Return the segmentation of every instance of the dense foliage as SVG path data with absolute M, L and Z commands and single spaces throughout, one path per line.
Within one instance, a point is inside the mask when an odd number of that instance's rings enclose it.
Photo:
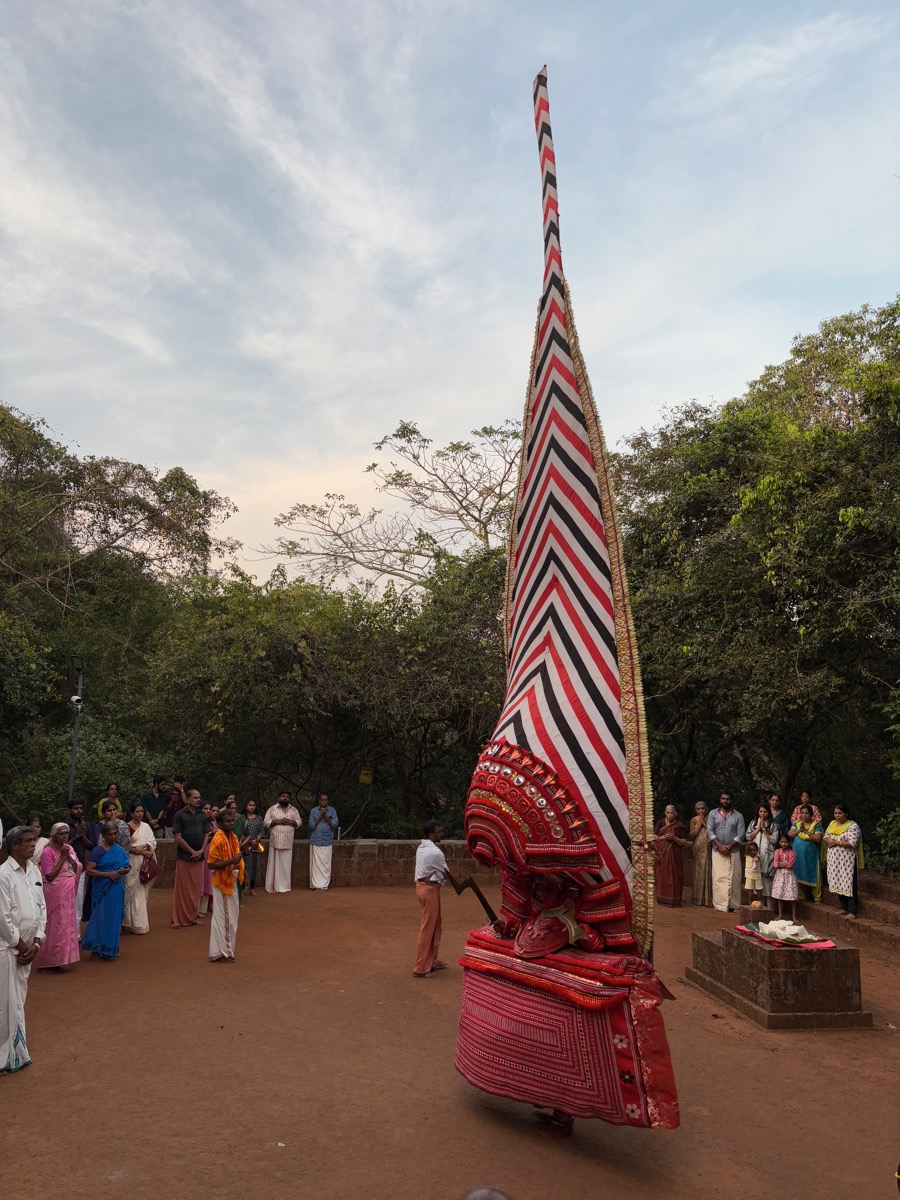
M 865 310 L 827 322 L 815 337 L 797 338 L 789 362 L 766 370 L 742 398 L 717 409 L 691 404 L 673 414 L 661 429 L 630 439 L 629 454 L 618 459 L 621 507 L 627 532 L 629 571 L 644 670 L 656 790 L 684 804 L 726 783 L 745 796 L 765 787 L 795 796 L 802 786 L 813 790 L 826 805 L 840 796 L 870 822 L 896 804 L 896 789 L 889 770 L 890 737 L 884 711 L 897 697 L 900 651 L 900 303 L 875 311 Z
M 346 502 L 296 506 L 282 522 L 303 536 L 279 546 L 305 574 L 293 579 L 282 567 L 261 583 L 234 568 L 210 570 L 230 549 L 214 536 L 231 505 L 176 468 L 161 476 L 138 464 L 80 457 L 54 443 L 40 423 L 0 407 L 0 811 L 4 820 L 60 813 L 66 787 L 72 721 L 70 655 L 83 656 L 87 674 L 76 785 L 83 799 L 96 799 L 113 780 L 128 799 L 142 792 L 155 772 L 185 772 L 209 795 L 268 798 L 285 786 L 303 802 L 322 787 L 331 793 L 346 833 L 412 837 L 422 817 L 440 811 L 450 832 L 459 832 L 466 785 L 478 750 L 496 722 L 504 681 L 501 611 L 504 569 L 502 537 L 515 470 L 515 426 L 476 431 L 472 440 L 437 450 L 408 422 L 377 447 L 394 458 L 377 472 L 386 495 L 408 502 L 398 517 L 361 513 Z M 766 370 L 744 396 L 718 408 L 692 403 L 668 415 L 660 429 L 635 435 L 614 462 L 645 681 L 656 796 L 687 806 L 729 785 L 746 807 L 761 789 L 813 789 L 821 806 L 842 797 L 870 832 L 879 820 L 896 854 L 896 810 L 900 712 L 900 302 L 827 321 L 815 335 L 796 339 L 788 362 Z M 358 783 L 363 766 L 375 772 L 372 787 Z

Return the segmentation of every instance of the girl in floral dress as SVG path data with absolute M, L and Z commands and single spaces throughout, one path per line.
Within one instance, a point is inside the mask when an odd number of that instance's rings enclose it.
M 794 868 L 796 854 L 790 847 L 790 840 L 787 835 L 782 835 L 779 842 L 779 849 L 775 851 L 774 860 L 775 875 L 772 890 L 772 898 L 777 900 L 777 915 L 780 920 L 783 914 L 783 902 L 791 902 L 791 919 L 796 923 L 798 890 L 798 886 Z

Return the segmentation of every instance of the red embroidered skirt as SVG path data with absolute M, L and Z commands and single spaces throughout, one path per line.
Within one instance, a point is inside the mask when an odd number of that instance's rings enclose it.
M 463 958 L 464 980 L 456 1059 L 457 1068 L 466 1080 L 483 1091 L 537 1106 L 554 1108 L 576 1117 L 599 1118 L 614 1124 L 673 1129 L 680 1123 L 677 1096 L 666 1035 L 659 1007 L 663 998 L 662 988 L 650 964 L 636 956 L 589 954 L 571 948 L 532 962 L 515 957 L 510 940 L 500 937 L 488 926 L 470 935 Z

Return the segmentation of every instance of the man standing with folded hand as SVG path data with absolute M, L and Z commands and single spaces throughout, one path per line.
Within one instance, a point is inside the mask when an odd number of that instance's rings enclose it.
M 309 866 L 310 888 L 317 891 L 325 891 L 329 888 L 331 880 L 334 835 L 338 827 L 338 817 L 336 811 L 329 803 L 328 794 L 319 794 L 317 806 L 311 810 L 308 820 L 310 832 L 309 836 L 310 854 Z
M 291 873 L 294 837 L 302 822 L 299 810 L 291 804 L 290 792 L 281 792 L 275 805 L 270 806 L 264 818 L 264 824 L 269 836 L 269 851 L 265 887 L 266 893 L 289 893 L 291 889 Z
M 185 804 L 175 815 L 172 827 L 174 840 L 177 845 L 171 926 L 181 928 L 197 924 L 203 874 L 204 847 L 209 829 L 209 820 L 200 811 L 201 796 L 197 789 L 191 788 L 185 794 Z
M 435 971 L 447 968 L 448 963 L 438 958 L 442 930 L 440 889 L 448 874 L 448 866 L 444 855 L 437 844 L 443 839 L 443 829 L 436 820 L 431 820 L 423 826 L 423 839 L 416 851 L 415 881 L 417 898 L 422 908 L 422 914 L 413 975 L 418 978 L 431 977 Z
M 733 808 L 733 799 L 730 792 L 723 791 L 720 795 L 719 807 L 710 812 L 707 823 L 707 835 L 712 848 L 711 859 L 711 871 L 713 907 L 721 912 L 735 911 L 740 907 L 742 875 L 741 848 L 745 838 L 746 827 L 743 816 Z
M 31 861 L 37 837 L 30 826 L 16 826 L 7 833 L 5 844 L 9 857 L 0 868 L 0 1075 L 18 1071 L 32 1062 L 26 1044 L 25 1003 L 31 967 L 45 936 L 46 910 L 41 874 Z

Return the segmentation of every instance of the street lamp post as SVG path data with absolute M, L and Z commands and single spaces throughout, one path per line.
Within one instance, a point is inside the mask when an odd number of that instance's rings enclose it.
M 76 679 L 76 691 L 69 699 L 75 711 L 68 791 L 68 803 L 70 807 L 74 797 L 79 720 L 83 699 L 83 661 L 81 656 L 72 656 L 71 660 Z

